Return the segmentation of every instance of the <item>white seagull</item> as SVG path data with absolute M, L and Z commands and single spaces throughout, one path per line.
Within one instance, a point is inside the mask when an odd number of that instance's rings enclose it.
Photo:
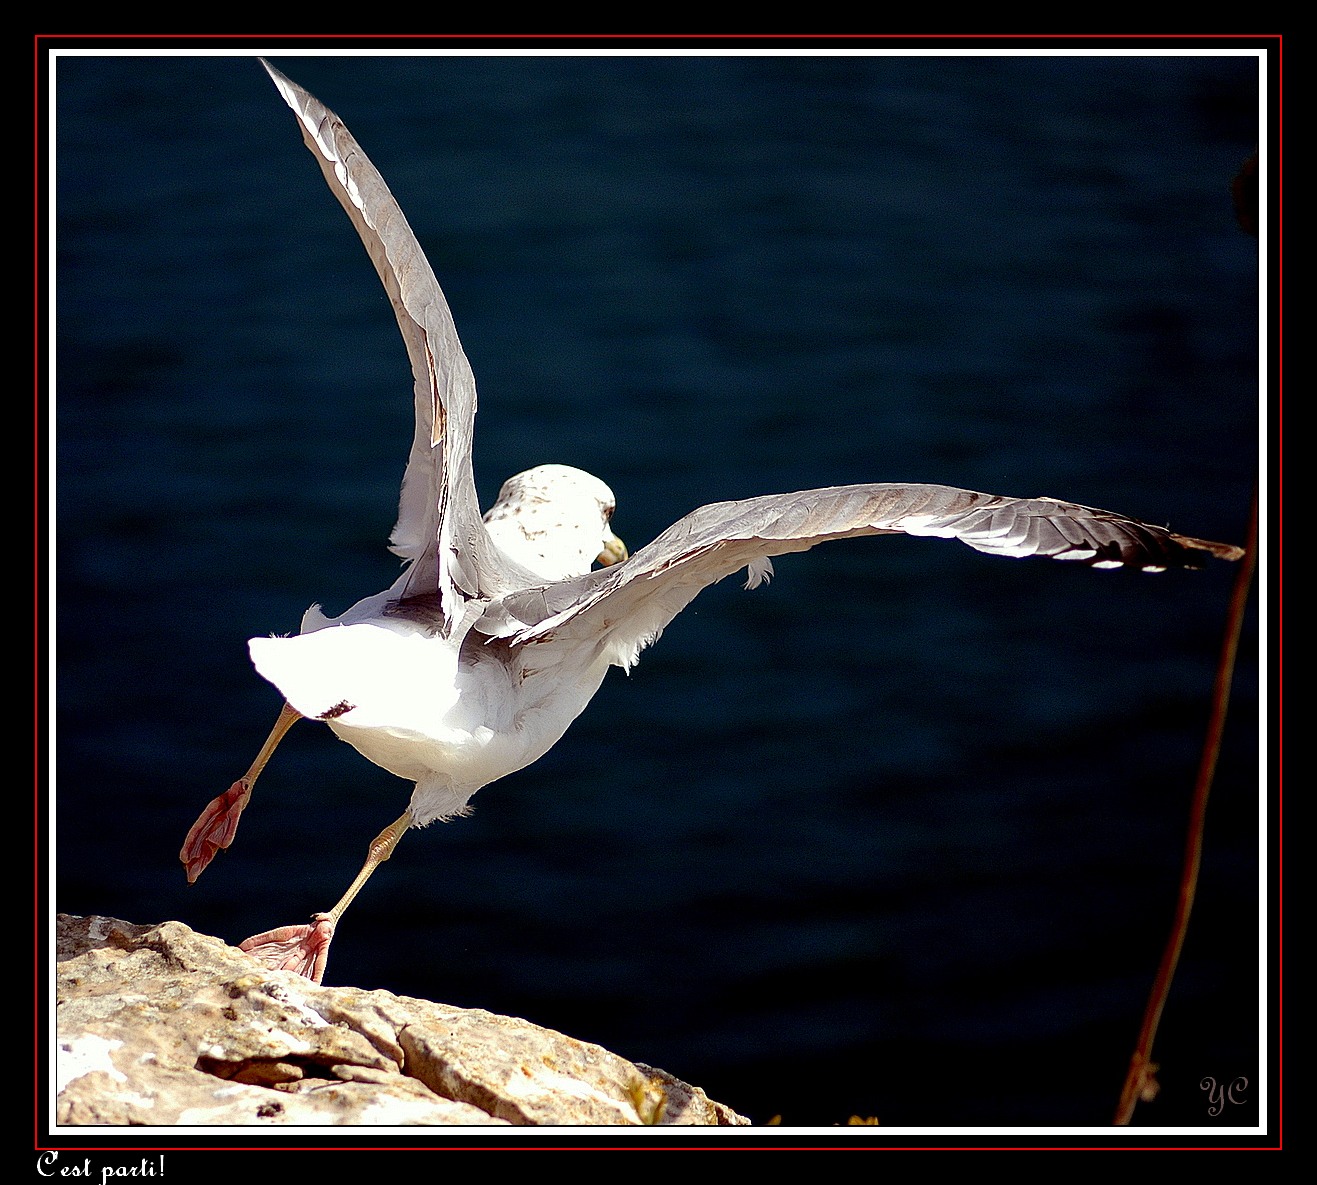
M 232 839 L 257 777 L 288 728 L 301 717 L 320 720 L 369 760 L 416 785 L 405 813 L 373 839 L 362 869 L 337 904 L 305 925 L 281 927 L 247 939 L 241 947 L 268 965 L 321 981 L 335 926 L 354 897 L 408 829 L 460 815 L 478 789 L 528 765 L 547 753 L 596 693 L 610 665 L 628 669 L 699 591 L 744 567 L 750 589 L 771 575 L 771 556 L 806 550 L 824 541 L 895 532 L 955 539 L 989 555 L 1065 559 L 1098 568 L 1195 568 L 1204 554 L 1238 560 L 1241 548 L 1183 536 L 1122 515 L 1053 499 L 1003 497 L 937 485 L 881 483 L 824 488 L 708 505 L 691 512 L 631 557 L 609 526 L 616 500 L 605 482 L 564 465 L 542 465 L 507 480 L 489 514 L 480 514 L 470 456 L 476 403 L 474 379 L 443 293 L 399 206 L 340 118 L 266 62 L 262 63 L 299 122 L 304 140 L 358 232 L 391 300 L 414 372 L 415 430 L 390 545 L 406 564 L 394 584 L 333 618 L 309 607 L 297 636 L 254 638 L 248 645 L 254 666 L 286 699 L 273 729 L 247 774 L 205 808 L 179 852 L 191 883 Z

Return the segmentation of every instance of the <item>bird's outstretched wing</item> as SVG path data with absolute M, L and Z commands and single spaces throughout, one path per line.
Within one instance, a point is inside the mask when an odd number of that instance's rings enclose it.
M 868 535 L 901 533 L 956 539 L 984 553 L 1010 557 L 1038 556 L 1104 568 L 1128 566 L 1148 571 L 1198 567 L 1206 553 L 1228 561 L 1241 558 L 1241 548 L 1192 538 L 1112 512 L 1046 498 L 1024 499 L 992 495 L 938 485 L 882 483 L 825 488 L 707 505 L 684 517 L 622 564 L 559 583 L 510 593 L 491 605 L 477 628 L 483 633 L 508 639 L 513 645 L 558 636 L 585 639 L 594 635 L 619 665 L 628 665 L 700 590 L 744 567 L 752 587 L 770 572 L 769 557 L 804 550 L 826 541 Z
M 474 375 L 460 344 L 449 307 L 423 251 L 387 185 L 340 119 L 320 102 L 262 59 L 262 63 L 299 122 L 305 143 L 315 157 L 330 188 L 356 228 L 389 296 L 405 343 L 414 377 L 415 430 L 401 491 L 399 517 L 390 538 L 390 550 L 410 561 L 405 596 L 438 593 L 445 619 L 451 623 L 459 614 L 463 599 L 492 596 L 535 579 L 501 555 L 484 529 L 474 485 L 471 454 L 476 398 Z

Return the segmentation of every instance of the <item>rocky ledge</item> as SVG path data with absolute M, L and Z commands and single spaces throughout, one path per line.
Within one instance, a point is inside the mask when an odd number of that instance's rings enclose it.
M 61 1125 L 500 1125 L 743 1125 L 750 1121 L 671 1075 L 522 1020 L 375 991 L 315 985 L 291 972 L 271 972 L 238 950 L 176 922 L 140 926 L 111 918 L 60 915 L 57 925 L 57 1122 Z

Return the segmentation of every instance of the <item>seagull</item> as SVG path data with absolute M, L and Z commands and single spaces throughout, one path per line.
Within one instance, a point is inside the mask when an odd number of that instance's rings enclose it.
M 476 386 L 445 297 L 409 225 L 382 178 L 338 116 L 262 58 L 262 64 L 297 119 L 305 143 L 360 236 L 391 301 L 413 371 L 415 427 L 389 548 L 405 562 L 395 582 L 332 619 L 312 604 L 297 635 L 250 639 L 250 661 L 285 699 L 276 723 L 246 774 L 204 808 L 179 851 L 190 884 L 232 842 L 257 778 L 288 729 L 300 719 L 319 720 L 373 763 L 415 784 L 406 811 L 372 840 L 360 871 L 335 906 L 305 924 L 273 928 L 239 944 L 261 963 L 321 982 L 335 929 L 348 906 L 408 830 L 464 814 L 475 791 L 540 759 L 596 694 L 610 666 L 629 669 L 699 591 L 743 569 L 748 589 L 768 581 L 774 556 L 804 551 L 829 540 L 896 533 L 954 539 L 990 556 L 1051 558 L 1101 568 L 1197 568 L 1205 556 L 1237 561 L 1242 548 L 1181 535 L 1126 516 L 1056 499 L 1006 497 L 932 484 L 881 483 L 838 486 L 704 505 L 631 555 L 610 527 L 616 498 L 602 479 L 567 465 L 543 464 L 508 479 L 488 514 L 481 515 L 471 465 Z

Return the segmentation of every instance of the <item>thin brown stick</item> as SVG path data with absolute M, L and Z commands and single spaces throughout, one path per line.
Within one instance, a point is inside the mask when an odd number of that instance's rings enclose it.
M 1138 1041 L 1132 1055 L 1114 1121 L 1115 1125 L 1128 1125 L 1138 1101 L 1151 1101 L 1158 1091 L 1155 1074 L 1158 1067 L 1151 1061 L 1151 1050 L 1182 949 L 1195 896 L 1200 867 L 1207 803 L 1218 759 L 1241 631 L 1256 564 L 1257 532 L 1257 495 L 1255 490 L 1245 555 L 1237 572 L 1214 686 L 1212 707 L 1191 803 L 1177 910 L 1145 1010 Z

